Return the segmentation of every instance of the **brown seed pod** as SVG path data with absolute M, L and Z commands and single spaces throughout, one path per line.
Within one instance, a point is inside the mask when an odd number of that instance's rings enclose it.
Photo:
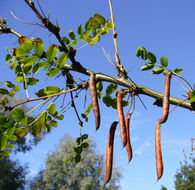
M 118 115 L 120 126 L 121 140 L 122 138 L 123 147 L 125 147 L 127 142 L 127 137 L 126 133 L 125 120 L 123 111 L 122 100 L 123 96 L 122 98 L 122 89 L 119 89 L 117 96 L 117 107 Z
M 160 131 L 161 125 L 159 121 L 159 119 L 156 123 L 155 138 L 155 148 L 156 164 L 157 176 L 157 180 L 158 180 L 162 177 L 163 171 L 163 163 L 162 159 L 161 146 L 161 135 Z
M 96 129 L 97 131 L 100 125 L 100 113 L 98 101 L 97 92 L 96 87 L 95 76 L 96 75 L 92 74 L 90 76 L 89 82 L 89 86 L 91 97 L 92 106 L 95 118 Z
M 105 180 L 105 184 L 107 184 L 111 178 L 112 173 L 113 159 L 113 154 L 114 140 L 115 130 L 118 123 L 119 122 L 114 121 L 116 122 L 113 122 L 111 126 L 109 131 L 107 143 L 106 154 L 106 171 Z
M 130 121 L 131 115 L 129 112 L 126 116 L 126 120 L 125 121 L 126 127 L 127 141 L 126 148 L 128 156 L 128 162 L 130 162 L 132 158 L 133 155 L 132 150 L 132 149 L 130 141 L 130 129 L 129 131 Z
M 162 117 L 160 121 L 160 123 L 162 123 L 166 122 L 167 118 L 168 118 L 169 110 L 169 106 L 170 90 L 170 81 L 172 73 L 171 71 L 168 71 L 165 77 L 164 90 L 163 104 L 163 108 Z

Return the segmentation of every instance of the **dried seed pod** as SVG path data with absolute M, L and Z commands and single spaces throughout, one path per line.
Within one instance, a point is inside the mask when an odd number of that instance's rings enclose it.
M 111 126 L 109 131 L 107 143 L 106 154 L 106 171 L 105 180 L 105 184 L 107 184 L 111 178 L 112 173 L 113 161 L 113 152 L 114 142 L 114 138 L 116 127 L 118 123 L 119 122 L 114 121 L 116 122 L 113 122 Z
M 163 104 L 163 108 L 162 117 L 160 121 L 160 123 L 162 123 L 166 122 L 167 118 L 168 118 L 169 110 L 169 106 L 170 90 L 170 81 L 172 73 L 172 71 L 168 71 L 165 77 L 164 90 Z
M 131 115 L 129 112 L 126 116 L 126 120 L 125 121 L 126 127 L 127 141 L 126 148 L 128 156 L 128 162 L 130 162 L 132 158 L 133 154 L 132 151 L 132 147 L 130 141 L 130 129 L 129 131 L 130 121 Z
M 117 109 L 118 115 L 120 126 L 121 140 L 122 138 L 123 147 L 126 146 L 127 140 L 126 129 L 125 124 L 125 120 L 123 111 L 122 98 L 123 98 L 122 95 L 122 89 L 119 89 L 117 96 Z
M 96 87 L 95 76 L 96 75 L 92 74 L 90 76 L 89 82 L 89 86 L 91 97 L 92 106 L 95 118 L 96 129 L 97 131 L 100 125 L 100 113 L 98 101 L 97 92 Z
M 156 122 L 155 138 L 155 148 L 156 164 L 157 176 L 157 180 L 158 180 L 162 177 L 163 171 L 163 163 L 162 159 L 161 146 L 161 135 L 160 128 L 161 130 L 161 125 L 159 121 Z

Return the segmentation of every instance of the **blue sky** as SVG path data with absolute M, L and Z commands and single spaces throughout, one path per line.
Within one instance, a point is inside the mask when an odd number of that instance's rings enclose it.
M 143 62 L 136 58 L 135 53 L 138 46 L 143 46 L 157 56 L 158 60 L 163 56 L 167 57 L 169 61 L 169 65 L 170 69 L 181 68 L 185 69 L 181 75 L 193 85 L 195 78 L 194 72 L 195 68 L 195 24 L 194 22 L 195 14 L 194 10 L 195 4 L 194 0 L 181 1 L 171 0 L 157 1 L 153 0 L 143 1 L 130 1 L 126 0 L 120 1 L 113 0 L 113 6 L 115 15 L 116 29 L 118 32 L 118 41 L 119 55 L 124 66 L 135 83 L 155 89 L 160 92 L 163 92 L 164 77 L 160 76 L 152 75 L 150 71 L 140 71 Z M 161 116 L 161 108 L 152 106 L 154 99 L 143 96 L 141 97 L 147 107 L 146 111 L 136 97 L 136 109 L 131 121 L 131 138 L 133 150 L 133 160 L 127 165 L 127 158 L 126 149 L 122 150 L 122 145 L 120 137 L 119 128 L 116 132 L 114 155 L 114 165 L 121 168 L 123 175 L 121 182 L 121 189 L 126 190 L 130 189 L 159 190 L 162 184 L 170 190 L 174 190 L 174 176 L 176 169 L 180 167 L 179 162 L 184 160 L 183 149 L 188 156 L 191 152 L 190 137 L 195 138 L 195 121 L 194 114 L 189 111 L 182 108 L 177 108 L 171 113 L 167 122 L 162 125 L 162 150 L 164 166 L 164 173 L 162 178 L 156 183 L 156 175 L 154 145 L 154 139 L 155 123 Z M 108 1 L 104 0 L 92 1 L 88 0 L 82 1 L 75 0 L 69 1 L 55 0 L 57 1 L 51 1 L 42 0 L 40 2 L 47 16 L 48 12 L 53 21 L 57 20 L 61 28 L 61 34 L 66 35 L 71 28 L 75 32 L 80 23 L 84 24 L 88 19 L 96 13 L 103 15 L 106 19 L 110 17 Z M 79 136 L 79 126 L 73 110 L 69 110 L 65 115 L 65 119 L 36 147 L 31 151 L 25 154 L 18 155 L 21 161 L 29 164 L 31 175 L 35 175 L 44 164 L 44 160 L 48 152 L 53 151 L 58 143 L 60 138 L 67 133 L 74 137 Z M 28 35 L 35 31 L 32 36 L 42 38 L 47 48 L 49 45 L 48 39 L 52 43 L 56 42 L 53 37 L 45 30 L 37 26 L 27 25 L 16 20 L 11 16 L 10 9 L 18 17 L 25 21 L 35 23 L 39 21 L 23 0 L 18 0 L 17 3 L 10 0 L 1 0 L 0 16 L 7 18 L 7 24 L 21 34 Z M 112 34 L 103 37 L 101 41 L 93 47 L 87 46 L 79 51 L 75 57 L 84 66 L 95 72 L 101 72 L 110 75 L 116 76 L 115 68 L 108 62 L 102 50 L 102 46 L 108 54 L 114 59 L 114 52 Z M 100 103 L 102 122 L 99 130 L 95 132 L 94 120 L 92 112 L 88 123 L 83 126 L 83 133 L 88 133 L 96 142 L 98 151 L 105 154 L 108 131 L 111 123 L 117 119 L 117 112 Z M 12 35 L 0 35 L 0 66 L 5 65 L 5 46 L 11 48 L 17 46 L 17 38 Z M 182 99 L 185 93 L 184 89 L 174 80 L 172 80 L 171 89 L 171 95 Z M 1 68 L 0 81 L 14 80 L 14 74 L 7 68 Z M 62 85 L 63 80 L 59 79 L 55 80 L 41 77 L 41 85 Z M 84 110 L 83 106 L 84 93 L 75 101 L 81 114 Z M 28 91 L 33 95 L 34 87 Z M 88 92 L 88 105 L 90 102 L 90 97 Z M 85 75 L 81 77 L 87 79 Z M 108 84 L 104 82 L 104 87 Z M 41 86 L 37 86 L 36 90 Z M 33 106 L 36 104 L 29 104 Z

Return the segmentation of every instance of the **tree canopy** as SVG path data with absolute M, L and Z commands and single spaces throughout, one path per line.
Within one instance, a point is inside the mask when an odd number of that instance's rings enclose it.
M 181 167 L 177 170 L 175 177 L 175 189 L 178 190 L 190 190 L 195 189 L 195 158 L 189 158 L 189 161 L 185 160 L 184 163 L 181 163 Z
M 78 189 L 83 190 L 99 190 L 103 189 L 108 190 L 120 190 L 120 181 L 121 173 L 119 168 L 114 168 L 112 179 L 108 185 L 104 186 L 104 175 L 105 171 L 104 160 L 104 156 L 101 154 L 96 152 L 95 146 L 94 142 L 90 140 L 89 146 L 81 153 L 81 160 L 78 164 L 74 161 L 70 162 L 71 158 L 73 158 L 75 154 L 74 150 L 79 147 L 71 136 L 66 135 L 61 139 L 59 144 L 53 152 L 49 153 L 47 159 L 46 157 L 45 166 L 31 182 L 31 190 L 45 190 L 49 189 L 62 190 Z

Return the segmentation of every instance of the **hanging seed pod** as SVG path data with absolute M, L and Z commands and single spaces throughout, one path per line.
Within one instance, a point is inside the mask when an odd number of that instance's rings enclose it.
M 165 122 L 166 122 L 166 121 L 168 117 L 169 111 L 169 107 L 170 91 L 170 84 L 172 73 L 171 71 L 168 71 L 165 77 L 164 90 L 163 105 L 162 117 L 160 122 L 161 124 Z
M 155 148 L 156 164 L 157 176 L 157 180 L 158 180 L 162 177 L 163 171 L 163 163 L 162 159 L 161 146 L 161 133 L 160 128 L 161 130 L 161 123 L 160 125 L 159 121 L 156 122 L 155 138 Z
M 127 152 L 128 156 L 128 162 L 130 162 L 132 158 L 133 154 L 132 151 L 132 147 L 130 141 L 130 129 L 129 131 L 130 121 L 131 115 L 129 112 L 126 116 L 125 124 L 126 126 L 127 142 L 126 147 Z
M 119 89 L 117 96 L 117 109 L 118 115 L 120 126 L 120 132 L 123 145 L 123 147 L 125 147 L 127 142 L 127 137 L 126 132 L 125 121 L 123 109 L 122 100 L 123 96 L 122 98 L 122 89 Z
M 100 113 L 98 101 L 97 92 L 96 87 L 95 76 L 96 75 L 92 74 L 90 76 L 89 82 L 89 86 L 91 97 L 92 106 L 95 118 L 96 131 L 97 129 L 98 131 L 98 129 L 100 125 Z
M 105 180 L 105 184 L 107 184 L 111 178 L 112 173 L 113 161 L 113 154 L 114 142 L 114 138 L 116 127 L 118 123 L 119 122 L 114 121 L 116 122 L 113 122 L 111 126 L 109 131 L 107 143 L 106 154 L 106 171 Z

